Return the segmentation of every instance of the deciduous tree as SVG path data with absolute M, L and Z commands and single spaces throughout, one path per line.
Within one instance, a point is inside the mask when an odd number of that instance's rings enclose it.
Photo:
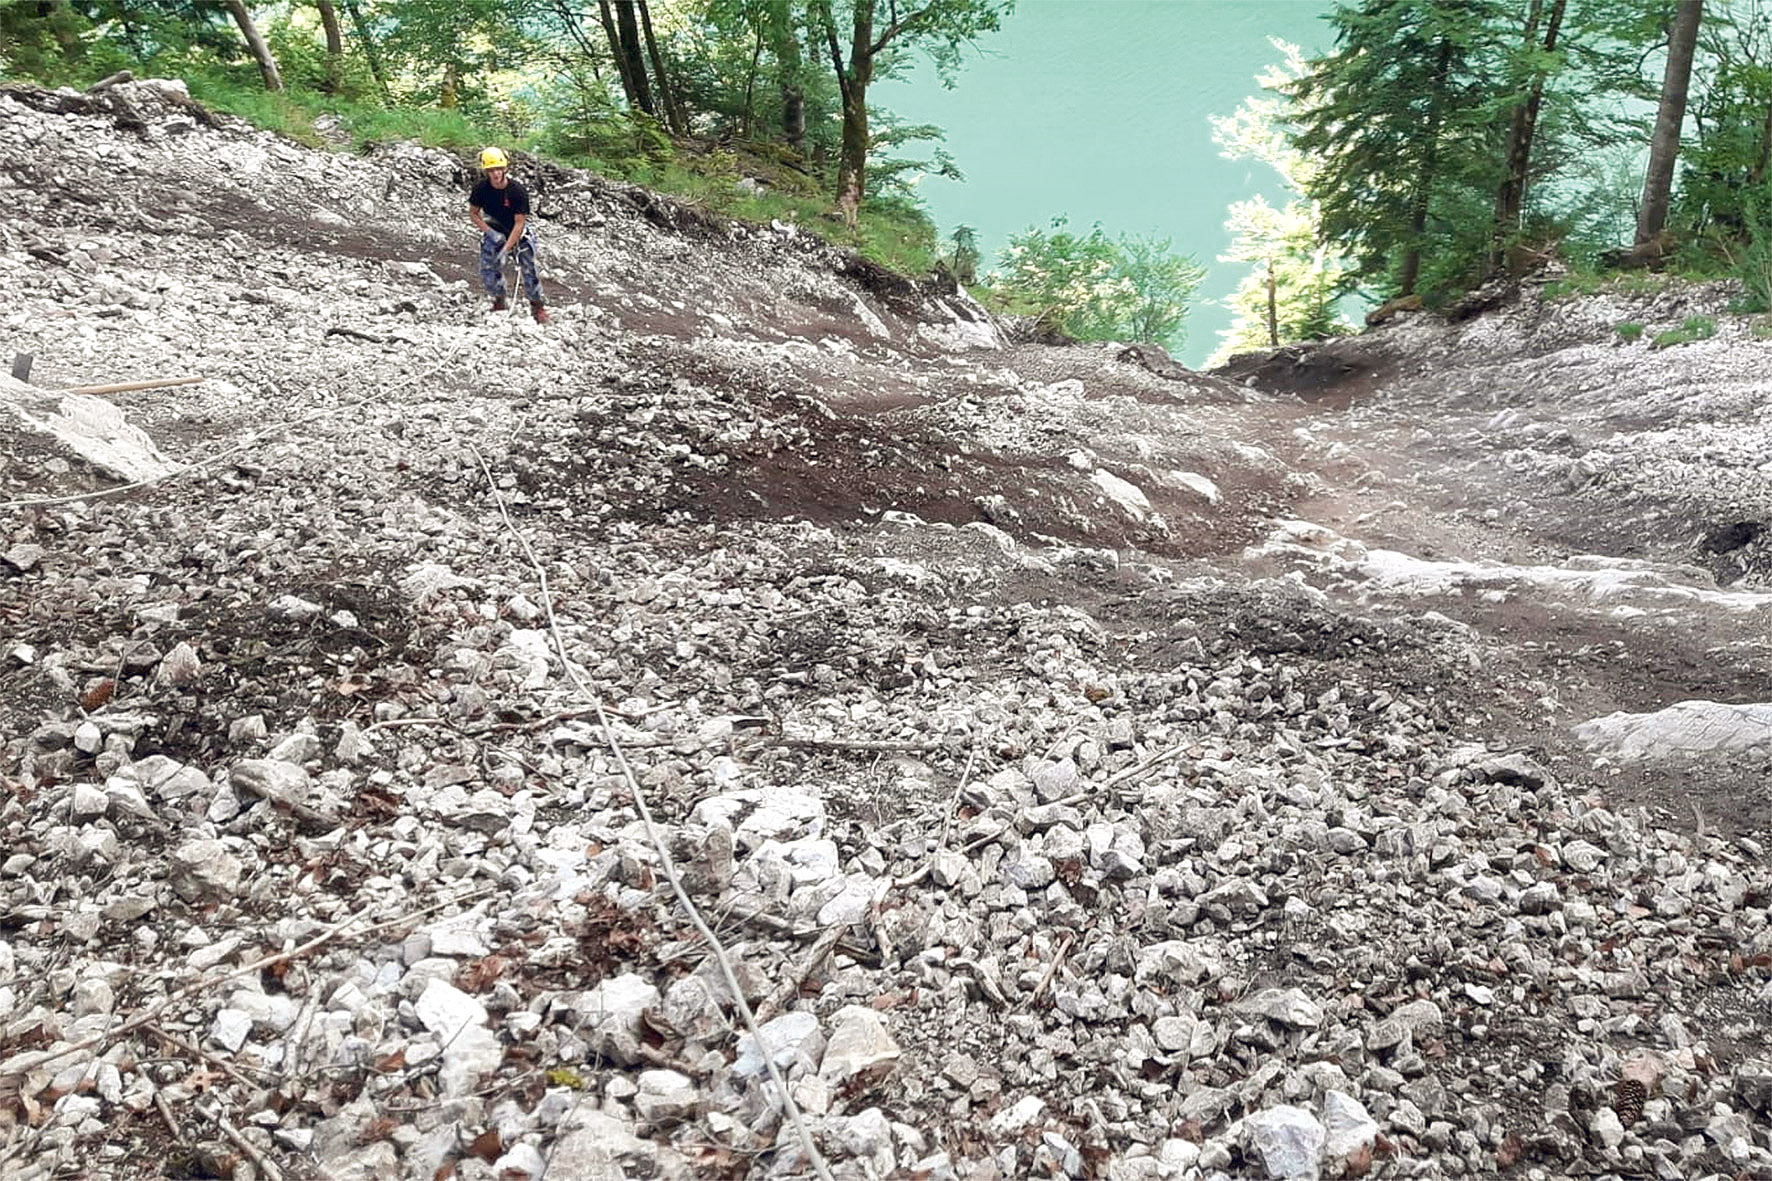
M 933 0 L 901 6 L 898 0 L 809 0 L 813 26 L 825 44 L 838 83 L 842 107 L 842 134 L 836 181 L 836 204 L 846 223 L 855 225 L 864 194 L 870 141 L 867 93 L 889 48 L 917 48 L 929 53 L 944 78 L 957 68 L 962 50 L 977 38 L 1000 27 L 1001 19 L 1011 11 L 1015 0 Z M 846 35 L 848 47 L 846 52 L 841 39 Z
M 1679 0 L 1674 19 L 1669 29 L 1667 61 L 1654 130 L 1650 143 L 1649 157 L 1634 243 L 1640 247 L 1650 245 L 1665 227 L 1693 63 L 1702 16 L 1702 0 Z

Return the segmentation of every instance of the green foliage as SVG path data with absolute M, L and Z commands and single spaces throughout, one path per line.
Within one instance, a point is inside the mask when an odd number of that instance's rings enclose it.
M 1750 323 L 1751 337 L 1756 340 L 1772 340 L 1772 316 L 1760 316 Z
M 1742 211 L 1742 238 L 1724 249 L 1734 274 L 1743 284 L 1744 294 L 1739 310 L 1748 313 L 1772 311 L 1772 196 L 1763 192 L 1744 203 Z
M 957 226 L 951 236 L 951 251 L 942 259 L 959 283 L 969 285 L 976 283 L 978 278 L 978 267 L 982 259 L 976 228 L 965 225 Z
M 1486 250 L 1471 258 L 1467 220 L 1472 205 L 1493 195 L 1500 178 L 1496 114 L 1512 99 L 1496 66 L 1506 6 L 1493 0 L 1366 0 L 1358 5 L 1339 4 L 1330 18 L 1338 33 L 1336 52 L 1310 61 L 1308 70 L 1284 87 L 1295 100 L 1291 146 L 1313 160 L 1304 191 L 1321 205 L 1321 235 L 1353 260 L 1351 277 L 1376 282 L 1380 294 L 1441 294 L 1477 279 Z M 1488 217 L 1477 222 L 1486 247 Z
M 1643 324 L 1632 322 L 1619 322 L 1615 327 L 1615 331 L 1620 339 L 1626 343 L 1634 343 L 1642 338 L 1645 328 Z
M 1320 205 L 1304 195 L 1315 173 L 1314 162 L 1293 148 L 1289 139 L 1289 106 L 1283 91 L 1308 70 L 1298 47 L 1273 41 L 1285 60 L 1256 78 L 1265 95 L 1246 100 L 1231 117 L 1213 118 L 1213 137 L 1226 159 L 1257 159 L 1273 169 L 1289 191 L 1285 206 L 1276 209 L 1261 197 L 1232 204 L 1225 224 L 1233 243 L 1219 261 L 1247 263 L 1251 266 L 1226 304 L 1235 315 L 1208 364 L 1221 363 L 1232 355 L 1281 343 L 1321 339 L 1353 330 L 1335 312 L 1336 296 L 1348 264 L 1341 254 L 1321 243 Z
M 1657 349 L 1675 346 L 1712 338 L 1716 335 L 1717 327 L 1714 319 L 1707 316 L 1691 316 L 1686 319 L 1679 328 L 1665 331 L 1657 334 L 1652 338 L 1650 348 Z
M 1183 327 L 1188 305 L 1205 272 L 1192 257 L 1174 254 L 1170 240 L 1154 241 L 1127 237 L 1111 240 L 1098 223 L 1084 236 L 1069 231 L 1067 218 L 1054 218 L 1048 231 L 1034 226 L 1012 237 L 999 259 L 999 268 L 987 277 L 989 300 L 1005 311 L 1026 315 L 1077 340 L 1150 340 L 1175 348 L 1184 337 Z

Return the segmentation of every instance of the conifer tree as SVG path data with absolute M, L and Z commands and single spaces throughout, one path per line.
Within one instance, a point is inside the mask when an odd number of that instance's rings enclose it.
M 1472 188 L 1493 193 L 1499 153 L 1494 115 L 1501 89 L 1493 74 L 1497 33 L 1506 7 L 1496 0 L 1365 0 L 1357 5 L 1339 5 L 1330 18 L 1338 33 L 1336 51 L 1310 63 L 1310 71 L 1287 89 L 1298 101 L 1293 145 L 1316 160 L 1307 193 L 1321 203 L 1321 227 L 1327 240 L 1350 254 L 1359 277 L 1376 281 L 1386 294 L 1416 294 L 1426 257 L 1459 271 L 1460 224 L 1436 217 L 1436 206 L 1448 195 L 1468 199 Z

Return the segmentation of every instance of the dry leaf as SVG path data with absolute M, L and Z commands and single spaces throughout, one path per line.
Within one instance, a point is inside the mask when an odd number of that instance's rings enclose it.
M 465 992 L 474 993 L 483 991 L 492 985 L 510 966 L 510 961 L 504 957 L 496 954 L 466 963 L 458 972 L 456 986 Z
M 101 680 L 79 698 L 79 707 L 88 712 L 97 710 L 112 700 L 117 688 L 115 680 L 108 678 Z
M 198 1066 L 191 1071 L 183 1081 L 183 1085 L 191 1089 L 193 1093 L 200 1094 L 213 1088 L 223 1077 L 219 1072 L 213 1071 L 205 1066 Z
M 468 1149 L 469 1154 L 489 1163 L 495 1161 L 503 1154 L 505 1146 L 496 1127 L 487 1129 L 474 1138 Z

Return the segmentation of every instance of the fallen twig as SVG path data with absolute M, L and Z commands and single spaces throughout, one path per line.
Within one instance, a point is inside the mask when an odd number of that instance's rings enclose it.
M 946 848 L 950 833 L 952 821 L 961 795 L 970 781 L 977 754 L 976 740 L 970 749 L 966 766 L 945 810 L 941 832 L 936 846 L 925 860 L 923 866 L 904 878 L 894 880 L 894 888 L 903 888 L 920 883 L 931 873 L 935 857 Z
M 1024 1007 L 1031 1007 L 1036 1004 L 1049 986 L 1074 943 L 1076 937 L 1074 933 L 1067 933 L 1056 952 L 1052 961 L 1033 991 L 1026 1000 Z
M 223 1134 L 233 1145 L 250 1158 L 261 1174 L 271 1181 L 282 1181 L 282 1171 L 267 1158 L 230 1123 L 218 1105 L 208 1111 L 199 1106 L 199 1112 L 216 1124 Z
M 258 786 L 248 781 L 234 780 L 232 785 L 243 793 L 263 800 L 278 808 L 282 808 L 303 821 L 330 830 L 343 825 L 343 820 L 277 793 L 259 790 Z
M 71 395 L 96 395 L 128 392 L 193 384 L 204 382 L 207 378 L 199 376 L 165 379 L 157 379 L 61 389 L 52 392 Z
M 841 926 L 833 926 L 824 932 L 808 951 L 792 974 L 778 985 L 755 1009 L 757 1021 L 764 1024 L 787 1006 L 842 938 L 846 928 Z
M 228 1062 L 165 1030 L 158 1023 L 149 1022 L 145 1027 L 149 1033 L 169 1046 L 201 1061 L 225 1074 L 238 1083 L 250 1089 L 258 1089 L 264 1085 L 247 1078 Z
M 323 337 L 344 336 L 372 343 L 383 344 L 388 343 L 389 338 L 340 326 L 328 327 Z
M 1191 742 L 1167 749 L 1149 757 L 1139 763 L 1116 774 L 1100 784 L 1093 784 L 1084 790 L 1053 802 L 1058 806 L 1073 806 L 1091 799 L 1186 753 L 1195 745 Z

